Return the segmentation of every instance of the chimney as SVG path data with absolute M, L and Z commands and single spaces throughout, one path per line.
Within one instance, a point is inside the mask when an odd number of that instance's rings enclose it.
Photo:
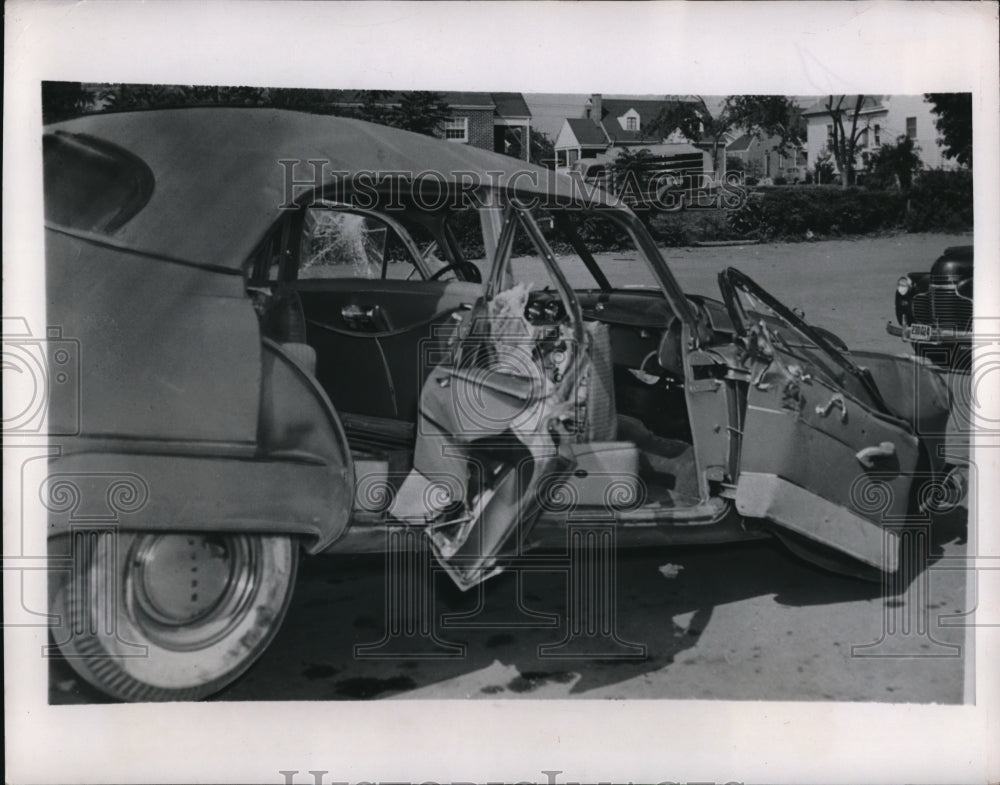
M 593 93 L 585 104 L 586 110 L 585 116 L 600 124 L 602 117 L 602 96 L 598 93 Z

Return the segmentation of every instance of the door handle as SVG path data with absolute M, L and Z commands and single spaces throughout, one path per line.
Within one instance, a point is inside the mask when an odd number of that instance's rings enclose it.
M 841 393 L 834 393 L 825 405 L 821 404 L 816 405 L 815 410 L 816 414 L 822 417 L 827 417 L 835 407 L 840 409 L 840 420 L 843 424 L 847 422 L 848 416 L 845 399 Z
M 346 325 L 350 329 L 372 332 L 378 329 L 376 318 L 382 313 L 378 305 L 367 306 L 363 306 L 356 304 L 351 304 L 344 306 L 341 310 L 341 315 Z
M 886 441 L 882 441 L 879 445 L 866 447 L 856 453 L 856 457 L 861 464 L 867 469 L 874 468 L 875 460 L 893 457 L 896 451 L 894 443 Z

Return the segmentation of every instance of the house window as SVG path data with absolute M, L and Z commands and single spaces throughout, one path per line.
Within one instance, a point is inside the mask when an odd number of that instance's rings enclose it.
M 827 124 L 826 128 L 827 130 L 827 140 L 830 145 L 832 145 L 834 140 L 834 128 L 833 124 Z
M 444 128 L 445 140 L 464 143 L 468 142 L 468 117 L 457 117 L 455 118 L 450 118 L 445 121 Z
M 576 163 L 579 158 L 579 150 L 572 149 L 567 151 L 567 166 L 571 166 Z
M 869 141 L 869 135 L 867 127 L 861 133 L 859 139 L 859 143 L 860 147 L 864 148 L 868 147 Z
M 630 116 L 626 118 L 626 130 L 631 131 L 638 131 L 638 117 Z
M 881 128 L 879 124 L 874 124 L 874 146 L 878 147 L 881 143 Z
M 917 117 L 906 117 L 906 136 L 911 139 L 917 139 Z

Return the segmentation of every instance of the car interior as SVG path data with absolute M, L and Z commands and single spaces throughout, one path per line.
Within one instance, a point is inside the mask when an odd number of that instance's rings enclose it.
M 283 220 L 262 243 L 248 265 L 248 290 L 259 317 L 262 335 L 273 339 L 317 377 L 344 426 L 358 476 L 356 507 L 360 516 L 385 516 L 385 494 L 370 491 L 387 480 L 397 490 L 413 465 L 420 394 L 431 371 L 449 352 L 449 341 L 484 296 L 477 272 L 487 272 L 482 247 L 455 239 L 469 236 L 468 227 L 432 226 L 338 205 L 314 205 Z M 587 489 L 585 478 L 592 473 L 594 482 L 618 467 L 642 478 L 637 504 L 657 507 L 663 513 L 698 505 L 701 500 L 685 396 L 681 325 L 659 291 L 613 289 L 569 220 L 541 222 L 562 266 L 570 265 L 577 302 L 591 345 L 592 373 L 600 382 L 588 386 L 587 439 L 576 447 L 576 480 L 583 497 L 600 503 L 599 489 Z M 536 337 L 535 358 L 551 356 L 561 326 L 573 321 L 564 303 L 545 275 L 536 251 L 520 231 L 513 241 L 507 289 L 522 281 L 528 288 L 522 316 Z

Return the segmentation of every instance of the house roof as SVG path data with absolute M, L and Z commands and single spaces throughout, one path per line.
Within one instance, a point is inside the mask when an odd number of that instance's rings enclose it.
M 488 108 L 496 108 L 491 94 L 482 92 L 462 92 L 446 91 L 438 93 L 442 99 L 451 106 L 472 106 Z M 399 93 L 394 93 L 394 95 L 399 95 Z
M 826 105 L 831 96 L 823 96 L 802 112 L 802 117 L 829 115 Z M 881 102 L 881 96 L 875 95 L 864 95 L 862 101 L 862 112 L 878 111 L 884 108 Z M 844 95 L 839 105 L 847 111 L 853 111 L 858 95 Z M 835 95 L 834 106 L 840 97 Z
M 742 134 L 729 144 L 726 148 L 728 152 L 744 152 L 749 149 L 754 139 L 753 135 L 747 134 Z
M 607 138 L 599 125 L 595 122 L 586 118 L 569 118 L 566 120 L 578 143 L 582 146 L 599 146 L 603 148 L 607 145 Z
M 602 111 L 601 122 L 605 131 L 612 142 L 639 142 L 660 137 L 646 135 L 644 131 L 672 101 L 662 100 L 634 99 L 623 99 L 603 98 L 601 102 Z M 634 109 L 639 115 L 639 131 L 627 131 L 619 122 L 617 118 L 626 114 L 630 109 Z
M 502 92 L 498 93 L 461 91 L 446 91 L 437 93 L 450 107 L 474 107 L 493 110 L 494 116 L 505 118 L 520 118 L 531 117 L 531 113 L 521 93 Z M 362 98 L 359 91 L 349 90 L 334 91 L 334 102 L 347 104 L 361 103 Z M 390 105 L 399 103 L 402 91 L 388 91 L 383 103 Z
M 524 98 L 522 93 L 502 92 L 495 92 L 491 94 L 496 110 L 496 114 L 501 117 L 531 117 L 531 112 Z

